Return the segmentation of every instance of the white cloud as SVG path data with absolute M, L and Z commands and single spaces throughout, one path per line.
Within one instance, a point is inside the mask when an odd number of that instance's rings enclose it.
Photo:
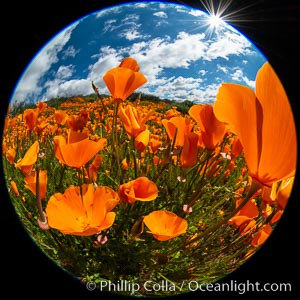
M 189 78 L 180 78 L 179 80 L 176 77 L 174 80 L 169 82 L 163 86 L 158 86 L 156 90 L 154 91 L 156 95 L 162 98 L 162 99 L 166 97 L 171 100 L 182 101 L 187 100 L 192 101 L 195 103 L 214 103 L 216 96 L 219 86 L 220 85 L 215 83 L 208 85 L 204 85 L 201 83 L 201 79 Z M 184 81 L 186 84 L 189 88 L 184 87 Z M 176 84 L 176 80 L 177 82 L 177 87 Z M 179 82 L 178 86 L 178 80 Z
M 63 51 L 63 55 L 62 59 L 66 59 L 66 58 L 70 57 L 74 58 L 80 51 L 79 49 L 77 50 L 75 49 L 73 45 L 70 45 L 68 48 Z
M 190 35 L 181 31 L 174 41 L 170 41 L 169 37 L 152 39 L 147 43 L 140 43 L 129 50 L 129 54 L 137 60 L 141 66 L 141 70 L 147 77 L 150 82 L 155 84 L 157 76 L 162 72 L 164 68 L 188 68 L 190 64 L 204 56 L 206 46 L 203 40 L 205 34 L 198 34 Z
M 116 19 L 111 19 L 107 20 L 104 22 L 103 33 L 109 32 L 113 31 L 119 27 L 120 26 L 114 25 L 118 22 L 117 21 Z
M 127 30 L 120 34 L 120 36 L 122 36 L 126 38 L 127 40 L 131 41 L 142 37 L 142 35 L 135 29 L 130 29 L 128 30 Z
M 247 76 L 245 76 L 242 69 L 235 69 L 235 72 L 231 75 L 231 79 L 234 81 L 244 83 L 250 87 L 253 88 L 255 87 L 255 79 L 254 81 L 249 79 Z
M 21 102 L 27 100 L 28 97 L 36 98 L 41 92 L 42 88 L 39 84 L 40 79 L 49 71 L 52 65 L 58 61 L 58 53 L 60 53 L 70 38 L 73 30 L 75 29 L 79 22 L 75 23 L 66 30 L 60 33 L 45 46 L 36 57 L 28 67 L 25 72 L 20 81 L 17 88 L 12 100 L 12 106 L 14 101 Z M 34 99 L 37 101 L 40 99 Z
M 45 94 L 42 100 L 46 100 L 57 97 L 69 97 L 79 95 L 87 95 L 93 93 L 92 85 L 91 81 L 87 80 L 88 79 L 83 79 L 64 81 L 63 80 L 55 79 L 55 80 L 47 82 L 46 85 L 47 89 Z
M 123 20 L 122 18 L 122 23 L 125 24 L 135 24 L 135 22 L 139 20 L 140 16 L 136 14 L 131 14 L 127 15 Z
M 217 64 L 217 69 L 218 71 L 222 71 L 223 73 L 228 74 L 229 70 L 228 72 L 228 68 L 219 64 Z
M 174 76 L 168 79 L 164 79 L 164 82 L 160 82 L 157 86 L 155 90 L 155 95 L 157 95 L 163 98 L 167 97 L 174 100 L 179 100 L 177 99 L 185 100 L 189 100 L 187 99 L 181 99 L 187 96 L 187 91 L 193 91 L 199 89 L 202 81 L 202 79 L 198 78 L 186 77 L 188 78 L 181 76 L 176 77 Z
M 207 16 L 207 14 L 200 10 L 194 9 L 192 10 L 184 10 L 184 12 L 188 12 L 189 14 L 194 16 L 196 17 L 203 16 Z
M 90 65 L 89 67 L 89 71 L 88 78 L 87 78 L 90 82 L 93 81 L 99 89 L 100 94 L 101 93 L 106 93 L 108 92 L 106 88 L 105 84 L 103 81 L 103 75 L 110 69 L 118 66 L 123 58 L 120 53 L 119 53 L 114 49 L 108 46 L 106 47 L 102 47 L 100 50 L 100 54 L 98 55 L 98 59 L 96 63 Z
M 127 15 L 123 18 L 118 18 L 113 14 L 119 12 L 117 8 L 98 13 L 96 17 L 102 16 L 109 11 L 110 19 L 106 21 L 102 29 L 102 33 L 112 34 L 115 30 L 116 37 L 121 36 L 127 40 L 126 46 L 115 48 L 109 45 L 100 47 L 99 51 L 86 60 L 90 64 L 87 68 L 88 74 L 84 79 L 76 79 L 72 78 L 76 66 L 68 65 L 61 65 L 55 74 L 55 79 L 49 81 L 42 87 L 47 89 L 43 99 L 61 96 L 73 96 L 77 94 L 88 94 L 92 92 L 91 82 L 93 81 L 99 89 L 99 93 L 109 93 L 103 81 L 103 76 L 106 71 L 119 65 L 123 57 L 129 55 L 137 60 L 141 68 L 140 70 L 149 81 L 137 90 L 147 93 L 152 93 L 160 97 L 178 100 L 191 100 L 198 103 L 214 102 L 218 87 L 225 73 L 226 77 L 231 76 L 232 80 L 243 83 L 254 88 L 254 83 L 244 74 L 242 69 L 233 69 L 219 63 L 221 57 L 228 62 L 232 55 L 242 58 L 245 65 L 245 55 L 251 55 L 250 49 L 251 45 L 249 41 L 237 32 L 223 29 L 215 30 L 216 36 L 212 35 L 212 39 L 208 39 L 204 32 L 200 33 L 193 32 L 189 33 L 182 31 L 174 38 L 168 35 L 158 37 L 150 39 L 150 36 L 143 35 L 143 28 L 138 15 L 133 13 Z M 74 26 L 67 32 L 62 33 L 59 37 L 53 40 L 35 59 L 20 83 L 15 97 L 37 96 L 42 90 L 39 81 L 50 69 L 52 65 L 58 61 L 58 52 L 64 53 L 63 57 L 75 57 L 78 52 L 72 45 L 65 49 L 64 47 L 69 40 Z M 168 16 L 163 10 L 166 4 L 161 4 L 160 10 L 153 14 L 159 22 L 166 22 Z M 184 11 L 200 18 L 206 13 L 199 10 L 189 10 L 179 7 Z M 190 74 L 186 72 L 193 64 L 197 64 L 195 73 Z M 218 59 L 218 65 L 210 70 L 211 62 Z M 214 72 L 213 85 L 210 78 Z M 180 69 L 184 69 L 184 76 L 180 73 Z M 135 6 L 144 5 L 140 3 Z
M 134 4 L 134 7 L 137 8 L 144 8 L 148 6 L 148 4 L 144 3 L 138 3 Z
M 206 70 L 202 70 L 204 69 L 198 71 L 198 73 L 199 75 L 204 76 L 206 75 L 208 71 Z
M 73 65 L 67 65 L 69 66 L 62 65 L 62 67 L 61 65 L 57 71 L 56 76 L 56 77 L 62 79 L 66 79 L 71 77 L 73 73 L 75 66 Z
M 162 3 L 160 3 L 159 6 L 160 9 L 164 9 L 168 6 L 166 4 Z
M 232 80 L 237 81 L 242 81 L 243 79 L 243 71 L 240 69 L 236 69 L 236 70 L 231 76 Z
M 252 54 L 249 48 L 251 45 L 249 41 L 241 35 L 233 32 L 225 31 L 220 35 L 216 41 L 211 42 L 205 54 L 205 59 L 209 61 L 218 58 L 223 58 L 229 61 L 229 55 L 238 55 L 243 54 L 243 55 L 247 54 L 248 55 Z
M 95 13 L 95 16 L 97 19 L 102 17 L 108 14 L 110 15 L 114 13 L 114 14 L 118 14 L 121 10 L 122 9 L 121 6 L 113 6 L 115 7 L 111 7 L 108 9 L 103 9 Z
M 205 75 L 208 70 L 199 70 L 200 78 L 185 78 L 182 76 L 178 76 L 171 79 L 163 76 L 165 69 L 189 68 L 194 63 L 201 59 L 204 61 L 210 61 L 221 57 L 228 59 L 229 54 L 237 54 L 250 53 L 247 49 L 250 45 L 248 41 L 231 32 L 223 35 L 217 41 L 206 40 L 204 33 L 191 34 L 181 31 L 173 41 L 169 36 L 155 38 L 151 40 L 134 43 L 130 46 L 118 50 L 108 47 L 102 48 L 96 64 L 90 66 L 90 73 L 88 77 L 98 84 L 99 91 L 107 93 L 107 89 L 103 83 L 102 78 L 105 70 L 115 67 L 119 64 L 125 53 L 136 59 L 141 67 L 140 71 L 145 75 L 148 80 L 146 84 L 139 90 L 143 92 L 155 92 L 155 94 L 164 98 L 168 94 L 170 98 L 177 99 L 189 97 L 196 101 L 211 101 L 215 98 L 216 92 L 216 86 L 212 85 L 204 89 L 199 83 L 205 80 Z M 227 75 L 229 71 L 225 67 L 219 64 L 216 69 Z M 215 78 L 216 82 L 220 82 L 222 78 Z M 243 82 L 247 80 L 244 75 Z M 225 45 L 229 42 L 229 46 Z M 248 79 L 248 84 L 251 83 Z
M 153 15 L 161 18 L 168 18 L 168 16 L 165 12 L 161 11 L 153 13 Z

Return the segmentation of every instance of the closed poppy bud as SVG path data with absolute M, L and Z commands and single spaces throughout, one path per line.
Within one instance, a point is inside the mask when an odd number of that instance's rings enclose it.
M 23 112 L 23 117 L 26 125 L 28 129 L 28 130 L 32 131 L 36 124 L 38 115 L 39 113 L 38 109 L 25 109 L 24 114 Z
M 16 196 L 19 196 L 19 192 L 16 184 L 15 181 L 12 180 L 10 183 L 11 188 L 13 192 Z
M 121 163 L 121 166 L 123 170 L 127 171 L 129 168 L 128 163 L 126 158 L 124 158 Z
M 90 166 L 89 167 L 89 178 L 94 182 L 98 181 L 97 180 L 97 172 L 99 168 L 103 161 L 103 157 L 99 154 L 97 154 L 94 159 Z
M 150 133 L 148 129 L 147 129 L 138 134 L 140 135 L 138 135 L 135 139 L 134 142 L 136 150 L 138 150 L 140 152 L 144 150 L 147 146 L 149 142 L 150 137 Z
M 138 220 L 137 219 L 131 229 L 131 235 L 135 238 L 133 239 L 138 239 L 140 236 L 144 231 L 144 227 L 143 218 L 145 217 L 140 217 Z
M 157 258 L 157 262 L 162 265 L 167 264 L 169 262 L 169 258 L 165 255 L 158 253 L 156 253 L 155 256 Z

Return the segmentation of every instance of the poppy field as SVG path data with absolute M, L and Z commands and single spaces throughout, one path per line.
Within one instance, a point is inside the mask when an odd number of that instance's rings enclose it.
M 84 284 L 92 280 L 98 285 L 104 281 L 116 282 L 123 280 L 143 286 L 146 281 L 167 282 L 175 288 L 171 291 L 151 291 L 141 288 L 133 296 L 173 295 L 190 291 L 181 286 L 182 281 L 196 281 L 202 284 L 214 282 L 231 273 L 251 257 L 268 238 L 280 220 L 292 190 L 296 165 L 296 131 L 292 112 L 285 91 L 272 67 L 267 61 L 257 73 L 255 90 L 233 83 L 224 83 L 219 87 L 214 104 L 193 104 L 186 114 L 164 102 L 152 102 L 143 98 L 129 101 L 128 97 L 147 81 L 135 59 L 128 57 L 104 74 L 103 79 L 110 93 L 110 97 L 102 97 L 92 82 L 95 98 L 73 97 L 55 107 L 39 101 L 34 108 L 26 108 L 22 113 L 14 115 L 8 111 L 3 134 L 2 147 L 4 172 L 10 197 L 17 214 L 28 233 L 45 254 L 67 272 L 76 277 Z M 125 295 L 130 295 L 131 291 L 119 291 Z

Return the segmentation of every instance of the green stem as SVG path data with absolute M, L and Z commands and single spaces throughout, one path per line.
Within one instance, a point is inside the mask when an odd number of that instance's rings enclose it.
M 66 165 L 63 165 L 63 167 L 60 174 L 60 178 L 58 188 L 59 192 L 61 190 L 62 186 L 63 177 L 66 169 Z
M 113 150 L 115 153 L 116 160 L 118 172 L 118 178 L 122 178 L 121 162 L 120 157 L 118 140 L 117 133 L 117 118 L 119 105 L 119 101 L 115 103 L 113 120 L 112 129 L 112 135 L 113 143 L 112 141 Z
M 186 243 L 185 246 L 195 242 L 201 239 L 210 234 L 210 233 L 215 231 L 220 227 L 225 224 L 243 208 L 253 196 L 262 186 L 261 184 L 254 179 L 253 179 L 251 184 L 250 189 L 246 197 L 245 198 L 237 208 L 232 211 L 232 213 L 227 216 L 219 222 L 213 226 L 212 226 L 206 230 L 201 234 L 199 234 L 194 238 L 193 238 Z
M 40 167 L 40 163 L 37 163 L 36 166 L 36 199 L 38 210 L 39 215 L 39 219 L 43 222 L 47 221 L 46 220 L 43 210 L 41 201 L 40 196 L 40 188 L 39 177 Z
M 134 166 L 135 178 L 139 177 L 138 176 L 137 164 L 136 157 L 134 142 L 134 138 L 132 136 L 131 142 L 132 148 L 132 152 L 133 156 Z
M 174 282 L 170 280 L 162 274 L 160 272 L 156 273 L 166 281 L 170 283 L 176 287 L 174 288 L 176 288 L 181 291 L 181 288 L 174 283 Z

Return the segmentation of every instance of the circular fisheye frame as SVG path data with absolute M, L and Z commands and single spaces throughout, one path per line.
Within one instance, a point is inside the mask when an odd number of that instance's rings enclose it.
M 226 23 L 218 13 L 208 13 L 184 5 L 145 1 L 110 7 L 85 16 L 59 32 L 39 51 L 21 76 L 12 96 L 6 117 L 2 140 L 4 172 L 10 199 L 24 227 L 37 246 L 59 267 L 82 282 L 88 291 L 101 290 L 128 296 L 171 296 L 201 289 L 227 276 L 246 262 L 269 238 L 283 214 L 293 186 L 296 166 L 296 132 L 292 110 L 282 84 L 271 65 L 260 51 L 241 33 Z

